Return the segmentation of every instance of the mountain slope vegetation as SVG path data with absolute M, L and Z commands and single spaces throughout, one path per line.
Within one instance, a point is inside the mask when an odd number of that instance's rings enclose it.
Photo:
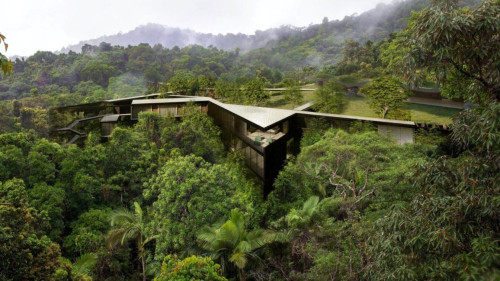
M 84 281 L 143 280 L 234 280 L 246 281 L 325 280 L 370 281 L 389 280 L 500 280 L 500 274 L 500 104 L 500 73 L 497 68 L 500 30 L 500 0 L 487 1 L 475 8 L 460 9 L 455 0 L 439 0 L 411 16 L 408 27 L 384 40 L 374 43 L 349 40 L 342 49 L 342 61 L 317 69 L 310 65 L 271 67 L 270 62 L 247 56 L 274 50 L 262 48 L 244 54 L 199 46 L 165 48 L 146 44 L 124 47 L 104 43 L 85 47 L 82 53 L 57 54 L 41 51 L 31 57 L 13 62 L 13 73 L 0 81 L 2 94 L 0 126 L 0 280 L 26 280 Z M 121 122 L 103 142 L 99 126 L 91 130 L 82 144 L 61 145 L 49 139 L 49 107 L 154 91 L 172 90 L 202 95 L 211 87 L 223 98 L 255 103 L 265 84 L 275 83 L 293 89 L 309 76 L 324 78 L 329 75 L 374 77 L 381 76 L 417 85 L 423 76 L 477 105 L 454 116 L 450 133 L 422 129 L 416 132 L 416 143 L 400 145 L 378 133 L 376 128 L 365 122 L 335 128 L 321 120 L 311 121 L 300 142 L 300 152 L 290 156 L 274 182 L 274 188 L 265 199 L 260 181 L 246 166 L 242 151 L 225 151 L 221 138 L 222 131 L 208 115 L 197 110 L 184 110 L 180 119 L 153 112 L 141 112 L 136 123 Z M 51 115 L 50 121 L 64 126 L 76 116 Z M 320 92 L 330 89 L 341 94 L 342 85 L 330 80 Z M 380 79 L 372 88 L 389 83 Z

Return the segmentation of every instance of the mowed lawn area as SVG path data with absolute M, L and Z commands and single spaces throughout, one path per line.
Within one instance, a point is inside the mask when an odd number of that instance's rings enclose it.
M 409 110 L 411 114 L 411 120 L 415 122 L 421 122 L 437 124 L 452 124 L 452 117 L 462 110 L 457 109 L 434 106 L 418 104 L 407 103 L 403 110 Z M 347 115 L 369 117 L 379 117 L 368 105 L 367 98 L 358 96 L 356 97 L 347 97 L 348 103 L 345 109 L 341 114 Z M 286 100 L 282 94 L 274 94 L 269 101 L 262 106 L 287 109 L 292 109 L 297 106 L 290 103 Z M 303 104 L 314 100 L 314 92 L 310 91 L 311 92 L 304 92 Z
M 462 110 L 457 109 L 435 106 L 419 104 L 407 103 L 402 109 L 410 111 L 412 121 L 417 122 L 440 124 L 452 124 L 452 117 Z M 369 106 L 365 97 L 347 97 L 348 103 L 346 108 L 342 114 L 349 115 L 371 117 L 379 117 Z
M 284 95 L 280 93 L 276 93 L 272 94 L 270 100 L 261 106 L 268 107 L 287 109 L 292 109 L 296 107 L 311 101 L 313 101 L 314 97 L 314 92 L 312 91 L 304 91 L 303 94 L 303 101 L 302 103 L 298 105 L 294 105 L 285 99 Z

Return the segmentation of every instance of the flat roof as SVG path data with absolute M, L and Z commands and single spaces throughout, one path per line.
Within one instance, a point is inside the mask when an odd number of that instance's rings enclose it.
M 195 102 L 210 102 L 217 105 L 226 110 L 254 124 L 262 129 L 266 130 L 273 127 L 278 123 L 296 114 L 304 116 L 317 117 L 333 118 L 333 119 L 349 121 L 367 121 L 386 125 L 410 127 L 415 127 L 416 123 L 412 121 L 406 121 L 376 118 L 324 113 L 281 109 L 263 107 L 229 104 L 223 103 L 209 97 L 185 97 L 181 98 L 148 99 L 134 100 L 132 101 L 132 105 L 165 104 L 169 104 Z
M 299 111 L 303 111 L 310 108 L 314 105 L 314 102 L 309 102 L 307 103 L 306 103 L 295 108 L 293 110 Z
M 223 103 L 213 100 L 210 101 L 214 103 L 225 109 L 246 120 L 264 129 L 267 129 L 273 126 L 277 123 L 294 115 L 297 112 L 290 110 L 280 109 L 261 107 L 230 104 Z
M 110 114 L 112 115 L 107 115 L 103 116 L 101 120 L 100 121 L 101 123 L 116 122 L 119 120 L 120 114 Z
M 336 114 L 321 113 L 317 112 L 301 111 L 295 111 L 297 110 L 293 111 L 300 115 L 315 117 L 323 117 L 349 121 L 367 121 L 379 124 L 410 127 L 415 127 L 416 123 L 412 121 L 395 120 L 391 119 L 373 118 L 367 117 L 355 116 Z
M 69 105 L 63 106 L 53 107 L 53 109 L 61 109 L 65 108 L 82 107 L 97 106 L 102 107 L 106 106 L 110 107 L 114 105 L 107 105 L 110 103 L 125 101 L 130 101 L 149 98 L 150 97 L 156 97 L 160 95 L 161 94 L 148 94 L 150 95 L 146 95 L 131 97 L 114 99 L 104 100 L 99 101 L 95 102 L 78 104 L 74 105 Z M 124 106 L 122 105 L 116 105 L 119 106 Z
M 114 99 L 104 100 L 104 102 L 113 102 L 124 101 L 131 100 L 142 99 L 150 97 L 156 97 L 161 95 L 158 93 L 154 94 L 152 94 L 137 96 L 122 98 Z
M 282 91 L 286 91 L 289 89 L 285 88 L 265 88 L 264 91 L 270 91 L 275 92 Z M 314 88 L 300 88 L 300 91 L 315 91 L 318 89 Z
M 185 97 L 181 98 L 150 99 L 136 100 L 132 101 L 132 105 L 168 104 L 195 102 L 211 102 L 240 117 L 264 129 L 271 127 L 277 123 L 295 114 L 295 112 L 290 110 L 269 108 L 262 107 L 228 104 L 217 101 L 215 99 L 207 97 Z
M 134 100 L 132 101 L 132 105 L 139 105 L 158 104 L 163 104 L 178 103 L 199 102 L 207 102 L 212 100 L 211 98 L 205 97 L 191 97 L 187 98 L 172 98 L 152 99 L 148 99 Z

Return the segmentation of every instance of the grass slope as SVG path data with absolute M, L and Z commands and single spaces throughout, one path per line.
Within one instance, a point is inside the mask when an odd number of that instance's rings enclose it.
M 435 106 L 407 103 L 403 109 L 411 111 L 411 120 L 417 122 L 421 122 L 437 124 L 452 124 L 452 117 L 460 111 L 459 109 L 448 108 Z M 379 117 L 368 105 L 366 97 L 347 97 L 348 103 L 345 109 L 341 114 L 356 116 L 371 117 Z M 270 97 L 272 98 L 262 106 L 287 109 L 292 109 L 296 106 L 287 101 L 282 94 L 276 94 Z M 303 92 L 304 95 L 303 104 L 314 100 L 314 92 Z

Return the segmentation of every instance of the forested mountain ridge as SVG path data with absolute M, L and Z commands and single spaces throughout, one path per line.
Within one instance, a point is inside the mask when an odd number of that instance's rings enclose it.
M 66 52 L 70 51 L 80 52 L 82 47 L 86 44 L 93 45 L 97 45 L 101 42 L 106 42 L 115 45 L 125 46 L 146 43 L 152 46 L 160 43 L 163 47 L 170 48 L 177 46 L 181 48 L 191 45 L 198 45 L 206 47 L 212 46 L 224 50 L 234 50 L 238 48 L 244 50 L 248 50 L 263 47 L 271 40 L 276 39 L 279 34 L 292 34 L 296 29 L 292 27 L 284 27 L 265 30 L 267 31 L 258 31 L 253 35 L 248 35 L 240 33 L 234 34 L 230 33 L 225 35 L 219 34 L 201 33 L 188 29 L 183 29 L 176 27 L 170 27 L 154 23 L 149 23 L 137 27 L 129 32 L 100 37 L 95 39 L 85 40 L 77 44 L 62 48 L 61 52 Z
M 282 26 L 277 28 L 270 28 L 264 31 L 258 30 L 252 35 L 239 33 L 235 34 L 230 33 L 224 34 L 201 33 L 188 29 L 164 26 L 160 24 L 150 23 L 136 27 L 135 29 L 124 33 L 120 33 L 82 41 L 77 44 L 62 48 L 61 52 L 67 53 L 69 51 L 80 52 L 84 44 L 97 45 L 103 42 L 121 46 L 136 45 L 146 43 L 152 46 L 159 44 L 166 48 L 177 46 L 181 48 L 190 45 L 199 45 L 205 47 L 211 46 L 225 50 L 234 50 L 238 48 L 243 51 L 251 50 L 264 47 L 272 47 L 292 38 L 292 41 L 299 41 L 308 40 L 319 35 L 325 39 L 341 43 L 345 38 L 364 41 L 369 40 L 376 41 L 387 37 L 390 33 L 402 29 L 407 25 L 405 19 L 409 17 L 412 10 L 416 11 L 421 10 L 430 0 L 407 0 L 384 4 L 378 4 L 375 8 L 363 13 L 346 16 L 341 20 L 328 21 L 326 17 L 321 24 L 312 24 L 307 27 Z M 477 3 L 479 0 L 467 0 L 465 4 Z
M 309 39 L 318 35 L 319 28 L 326 26 L 328 35 L 334 35 L 336 40 L 342 41 L 346 38 L 377 40 L 405 26 L 404 18 L 408 17 L 411 10 L 418 10 L 422 8 L 422 4 L 429 1 L 413 0 L 402 2 L 396 2 L 392 4 L 380 4 L 375 8 L 359 15 L 346 16 L 344 19 L 328 21 L 325 17 L 322 24 L 312 24 L 307 27 L 282 26 L 277 28 L 270 28 L 263 31 L 258 30 L 252 35 L 240 33 L 234 34 L 230 33 L 224 34 L 201 33 L 188 29 L 164 26 L 160 24 L 150 23 L 139 26 L 130 31 L 82 41 L 77 44 L 62 48 L 61 52 L 67 53 L 69 51 L 80 52 L 84 44 L 97 45 L 103 42 L 121 46 L 135 45 L 146 43 L 152 46 L 158 44 L 166 48 L 177 46 L 181 48 L 190 45 L 199 45 L 205 47 L 211 46 L 225 50 L 234 50 L 238 48 L 243 51 L 247 51 L 264 47 L 271 47 L 291 38 L 300 41 Z
M 18 59 L 11 65 L 5 57 L 1 57 L 0 111 L 0 280 L 108 281 L 121 280 L 183 281 L 188 280 L 227 281 L 343 280 L 354 281 L 500 280 L 500 68 L 500 0 L 487 1 L 475 8 L 459 9 L 456 0 L 434 0 L 428 7 L 412 15 L 407 28 L 380 42 L 345 41 L 340 63 L 320 68 L 300 65 L 313 51 L 298 44 L 288 50 L 297 57 L 289 58 L 275 50 L 262 48 L 246 53 L 194 46 L 167 48 L 145 44 L 125 47 L 102 43 L 97 46 L 86 45 L 81 54 L 40 52 L 24 60 Z M 66 120 L 85 117 L 77 106 L 73 114 L 48 114 L 51 106 L 92 102 L 122 95 L 132 95 L 146 92 L 146 81 L 168 81 L 159 85 L 175 92 L 206 94 L 201 88 L 214 86 L 216 95 L 252 104 L 264 93 L 263 84 L 277 82 L 287 88 L 287 99 L 299 99 L 304 77 L 321 75 L 378 77 L 361 90 L 371 100 L 381 93 L 393 105 L 403 92 L 400 83 L 416 84 L 421 78 L 432 78 L 443 88 L 448 88 L 476 105 L 455 115 L 450 134 L 421 128 L 415 133 L 415 144 L 398 145 L 367 123 L 337 124 L 310 121 L 300 140 L 300 151 L 290 157 L 274 182 L 274 188 L 265 200 L 258 178 L 246 167 L 241 149 L 225 150 L 221 137 L 223 133 L 212 118 L 197 107 L 184 107 L 182 118 L 171 118 L 155 112 L 141 112 L 137 122 L 118 124 L 104 143 L 98 117 L 88 127 L 90 132 L 82 144 L 61 145 L 48 139 L 48 120 L 67 126 Z M 346 95 L 343 86 L 333 81 L 326 81 L 314 94 L 327 106 L 345 104 Z M 291 131 L 291 123 L 280 129 Z M 95 107 L 95 114 L 106 113 Z
M 254 46 L 261 45 L 267 46 L 244 52 L 238 50 L 228 51 L 211 46 L 207 48 L 197 45 L 167 48 L 159 44 L 153 45 L 145 43 L 125 47 L 102 42 L 97 45 L 82 45 L 80 53 L 72 51 L 58 54 L 40 51 L 27 58 L 16 58 L 13 62 L 13 75 L 0 77 L 0 100 L 34 98 L 29 102 L 25 100 L 25 107 L 49 107 L 143 94 L 146 90 L 146 82 L 168 82 L 170 86 L 169 90 L 177 90 L 194 92 L 201 87 L 215 87 L 217 80 L 243 85 L 256 76 L 269 86 L 279 83 L 285 78 L 290 78 L 299 81 L 311 81 L 320 72 L 344 75 L 362 71 L 372 76 L 380 74 L 387 63 L 382 63 L 378 57 L 384 49 L 387 53 L 392 52 L 382 40 L 374 44 L 365 40 L 384 38 L 392 31 L 402 28 L 406 25 L 404 18 L 409 16 L 411 10 L 417 10 L 425 6 L 426 0 L 409 0 L 388 5 L 380 4 L 374 9 L 358 16 L 349 16 L 340 21 L 329 21 L 325 18 L 322 24 L 312 25 L 304 29 L 285 27 L 258 32 L 247 43 Z M 143 39 L 156 32 L 147 32 L 139 28 L 136 33 L 144 33 Z M 149 29 L 160 30 L 164 28 L 157 25 L 150 25 Z M 478 0 L 468 0 L 470 5 Z M 234 46 L 238 40 L 229 41 Z M 360 39 L 355 42 L 348 38 Z

